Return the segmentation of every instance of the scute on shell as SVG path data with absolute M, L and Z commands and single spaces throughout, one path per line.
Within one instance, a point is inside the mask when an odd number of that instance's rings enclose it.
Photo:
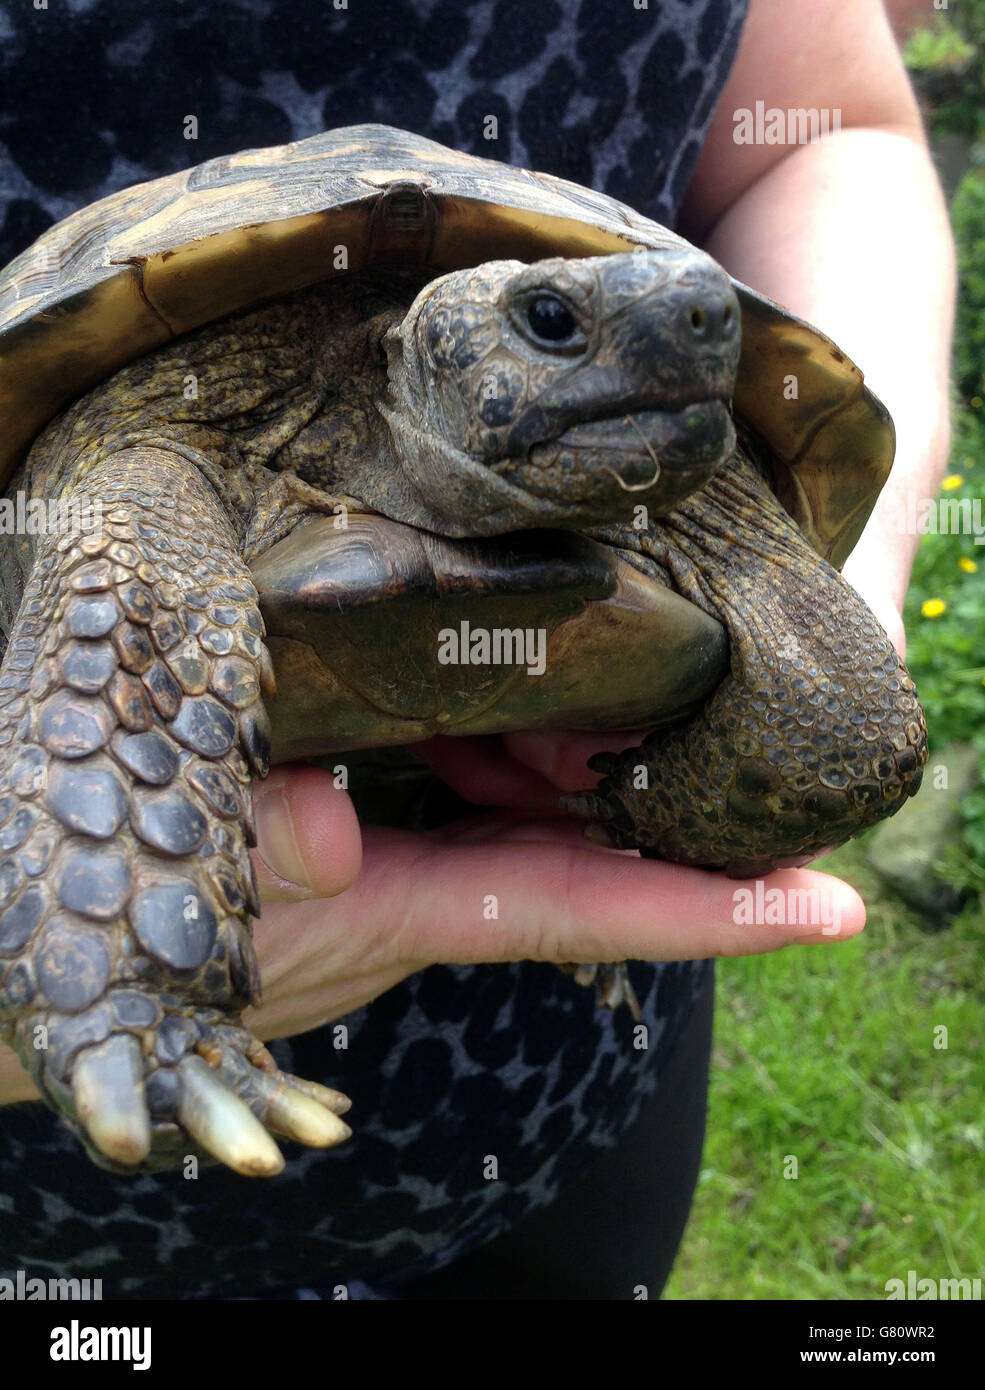
M 0 484 L 8 480 L 36 435 L 65 405 L 124 365 L 181 334 L 243 308 L 342 273 L 388 261 L 432 267 L 436 274 L 493 259 L 591 256 L 629 250 L 687 245 L 679 236 L 609 197 L 547 174 L 533 173 L 451 150 L 414 134 L 369 124 L 329 131 L 294 144 L 242 152 L 120 191 L 57 223 L 0 274 Z M 819 553 L 840 565 L 856 541 L 893 462 L 894 436 L 889 415 L 863 383 L 862 374 L 824 335 L 743 284 L 735 282 L 743 313 L 743 351 L 735 397 L 735 411 L 767 442 L 775 458 L 777 492 Z M 797 379 L 797 399 L 784 389 L 791 376 Z

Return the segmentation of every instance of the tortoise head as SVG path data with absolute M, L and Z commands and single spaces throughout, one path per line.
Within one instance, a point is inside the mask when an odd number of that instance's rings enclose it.
M 659 516 L 705 484 L 731 454 L 736 438 L 729 410 L 740 350 L 740 310 L 729 279 L 716 263 L 700 252 L 687 249 L 536 262 L 493 261 L 430 281 L 383 340 L 389 361 L 389 396 L 382 406 L 394 441 L 395 461 L 419 501 L 432 509 L 431 528 L 455 534 L 457 517 L 466 516 L 471 534 L 534 526 L 580 527 L 628 519 L 640 503 Z

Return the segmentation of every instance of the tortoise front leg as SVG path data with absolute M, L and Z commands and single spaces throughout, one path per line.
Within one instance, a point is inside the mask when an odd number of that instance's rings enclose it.
M 284 1161 L 268 1129 L 317 1147 L 337 1143 L 350 1133 L 338 1116 L 349 1103 L 337 1092 L 281 1074 L 268 1051 L 240 1025 L 241 1010 L 261 997 L 249 917 L 261 911 L 247 846 L 255 843 L 251 814 L 251 779 L 267 772 L 269 740 L 260 687 L 273 688 L 255 590 L 215 491 L 187 459 L 160 449 L 132 448 L 100 460 L 75 488 L 102 505 L 102 528 L 89 536 L 41 536 L 0 676 L 0 1037 L 12 1043 L 45 1099 L 62 1114 L 97 1162 L 116 1171 L 174 1164 L 192 1147 L 186 1136 L 242 1174 L 267 1175 L 280 1171 Z

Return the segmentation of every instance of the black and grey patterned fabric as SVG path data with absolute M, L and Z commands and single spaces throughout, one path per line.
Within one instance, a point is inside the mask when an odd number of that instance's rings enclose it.
M 115 190 L 241 149 L 301 139 L 336 126 L 374 120 L 406 128 L 469 152 L 561 175 L 621 198 L 658 221 L 672 224 L 736 50 L 747 0 L 630 0 L 351 0 L 343 10 L 327 0 L 49 0 L 45 11 L 15 0 L 0 2 L 0 265 L 6 264 L 54 221 Z M 197 119 L 197 138 L 188 140 L 187 116 Z
M 597 1010 L 591 995 L 549 966 L 431 967 L 345 1019 L 347 1048 L 336 1048 L 337 1024 L 273 1046 L 281 1067 L 346 1090 L 354 1099 L 355 1139 L 331 1153 L 292 1150 L 285 1174 L 259 1184 L 215 1167 L 190 1180 L 179 1174 L 120 1180 L 95 1169 L 51 1114 L 33 1104 L 0 1110 L 0 1275 L 61 1273 L 102 1278 L 104 1297 L 324 1297 L 399 1298 L 401 1285 L 500 1233 L 551 1199 L 626 1132 L 655 1088 L 710 972 L 704 962 L 631 966 L 649 1036 L 643 1049 L 629 1017 Z M 114 190 L 238 149 L 299 139 L 333 126 L 373 120 L 401 126 L 473 153 L 555 173 L 603 190 L 672 225 L 737 46 L 747 0 L 620 0 L 353 0 L 342 10 L 324 0 L 50 0 L 46 9 L 0 0 L 0 265 L 21 251 L 53 221 Z

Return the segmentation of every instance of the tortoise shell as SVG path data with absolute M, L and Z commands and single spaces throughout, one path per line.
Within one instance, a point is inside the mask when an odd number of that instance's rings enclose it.
M 0 483 L 6 483 L 40 429 L 67 404 L 124 365 L 180 335 L 245 307 L 309 286 L 336 273 L 386 262 L 421 266 L 438 274 L 491 259 L 595 256 L 641 248 L 686 247 L 682 238 L 613 199 L 558 178 L 459 153 L 417 135 L 369 124 L 330 131 L 297 143 L 239 153 L 120 191 L 57 223 L 0 274 Z M 863 383 L 862 374 L 823 334 L 740 282 L 733 282 L 742 307 L 742 353 L 734 401 L 735 411 L 772 450 L 777 494 L 820 554 L 838 566 L 851 552 L 892 464 L 895 437 L 889 415 Z

